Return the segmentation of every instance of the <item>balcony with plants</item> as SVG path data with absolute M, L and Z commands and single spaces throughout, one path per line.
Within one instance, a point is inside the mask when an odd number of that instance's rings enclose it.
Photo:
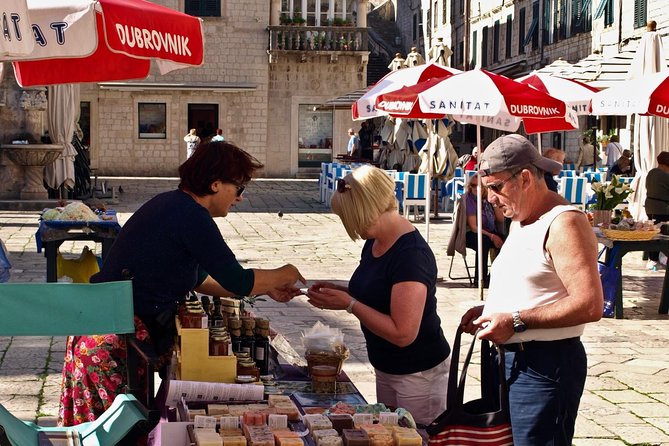
M 359 52 L 368 50 L 368 36 L 366 27 L 357 27 L 353 22 L 352 18 L 343 18 L 339 17 L 333 18 L 324 17 L 317 20 L 312 13 L 305 16 L 298 11 L 291 13 L 281 13 L 278 26 L 269 26 L 270 52 Z

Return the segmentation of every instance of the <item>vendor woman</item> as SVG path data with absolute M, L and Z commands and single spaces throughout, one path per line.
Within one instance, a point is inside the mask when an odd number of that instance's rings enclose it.
M 91 278 L 92 283 L 132 279 L 133 286 L 135 318 L 138 339 L 149 339 L 159 356 L 171 358 L 172 344 L 176 331 L 174 321 L 177 303 L 191 290 L 218 296 L 247 296 L 267 292 L 275 301 L 286 302 L 299 293 L 296 282 L 304 280 L 297 268 L 289 264 L 270 270 L 244 268 L 240 265 L 218 229 L 213 217 L 225 217 L 232 206 L 241 201 L 244 190 L 254 173 L 264 165 L 243 150 L 227 142 L 201 143 L 190 158 L 179 167 L 180 183 L 178 189 L 160 194 L 143 205 L 124 225 L 110 251 L 100 272 Z M 68 337 L 63 375 L 62 391 L 58 419 L 60 425 L 68 426 L 94 420 L 110 406 L 116 395 L 125 391 L 125 346 L 121 338 L 114 335 Z
M 416 228 L 398 212 L 394 183 L 383 170 L 369 166 L 362 166 L 339 181 L 331 202 L 332 211 L 339 216 L 346 231 L 352 240 L 365 239 L 359 264 L 346 287 L 327 282 L 317 282 L 308 289 L 309 302 L 318 308 L 332 310 L 345 310 L 359 319 L 365 339 L 370 362 L 375 369 L 377 401 L 388 406 L 406 408 L 418 424 L 428 425 L 446 409 L 446 392 L 448 380 L 450 346 L 444 336 L 437 310 L 436 292 L 437 266 L 433 252 Z

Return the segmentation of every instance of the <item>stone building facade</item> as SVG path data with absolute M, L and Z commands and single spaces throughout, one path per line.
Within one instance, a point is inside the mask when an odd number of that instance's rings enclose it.
M 450 61 L 451 66 L 461 69 L 481 68 L 516 78 L 547 65 L 560 58 L 575 63 L 595 52 L 609 56 L 628 50 L 634 50 L 648 20 L 654 20 L 658 23 L 657 30 L 664 36 L 665 46 L 669 48 L 669 13 L 664 0 L 479 0 L 475 2 L 468 0 L 422 0 L 424 22 L 431 25 L 425 32 L 425 52 L 433 44 L 435 38 L 442 37 L 453 51 Z M 542 135 L 543 146 L 556 146 L 566 150 L 569 159 L 577 150 L 581 132 L 558 132 Z M 599 126 L 597 118 L 580 117 L 581 130 Z M 486 130 L 484 140 L 488 141 L 497 136 L 497 132 Z M 449 20 L 443 20 L 444 9 L 450 14 Z
M 366 86 L 366 33 L 364 16 L 355 18 L 356 11 L 367 12 L 367 0 L 332 0 L 330 10 L 322 17 L 338 17 L 347 27 L 336 27 L 328 21 L 317 30 L 328 36 L 328 46 L 316 47 L 303 36 L 316 30 L 313 20 L 315 0 L 214 0 L 206 2 L 183 0 L 154 0 L 155 3 L 202 17 L 205 36 L 205 62 L 202 66 L 175 71 L 163 76 L 154 73 L 146 80 L 81 85 L 82 116 L 80 120 L 90 146 L 91 165 L 99 175 L 175 176 L 178 167 L 186 158 L 186 147 L 183 138 L 192 127 L 207 137 L 219 126 L 225 138 L 243 147 L 265 164 L 264 176 L 296 176 L 319 164 L 303 161 L 310 156 L 300 149 L 299 121 L 313 118 L 313 108 L 328 99 Z M 318 112 L 317 118 L 329 126 L 321 124 L 319 138 L 302 149 L 329 147 L 319 155 L 324 159 L 336 156 L 332 110 Z M 5 143 L 11 130 L 21 126 L 21 118 L 13 113 L 10 105 L 0 108 L 0 137 Z M 283 23 L 283 16 L 304 17 L 306 23 L 299 27 Z M 5 90 L 15 92 L 18 88 L 9 74 L 3 84 Z M 281 45 L 277 45 L 276 34 L 300 36 Z M 194 10 L 214 5 L 214 10 Z M 350 116 L 348 121 L 342 127 L 351 126 Z

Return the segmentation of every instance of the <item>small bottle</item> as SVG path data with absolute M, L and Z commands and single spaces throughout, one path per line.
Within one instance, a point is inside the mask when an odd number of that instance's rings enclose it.
M 231 329 L 230 331 L 230 335 L 232 347 L 232 352 L 235 353 L 240 353 L 241 351 L 241 331 L 238 329 Z
M 213 300 L 213 308 L 211 316 L 211 327 L 222 327 L 226 326 L 226 319 L 222 311 L 222 309 L 220 297 L 214 295 Z
M 211 318 L 212 308 L 209 296 L 205 295 L 201 296 L 201 301 L 202 307 L 207 316 Z
M 240 351 L 248 353 L 250 358 L 254 360 L 255 348 L 255 338 L 253 330 L 245 330 L 241 338 L 241 342 Z
M 254 355 L 257 367 L 258 367 L 261 375 L 269 375 L 269 340 L 268 336 L 263 336 L 262 333 L 257 333 L 264 331 L 260 328 L 257 332 L 255 339 L 255 355 Z

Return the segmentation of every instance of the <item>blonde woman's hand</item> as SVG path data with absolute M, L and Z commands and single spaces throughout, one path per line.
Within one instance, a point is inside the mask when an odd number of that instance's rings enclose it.
M 340 310 L 346 309 L 353 298 L 349 295 L 347 291 L 342 289 L 342 287 L 331 284 L 323 283 L 316 283 L 309 288 L 307 294 L 309 303 L 314 306 L 321 309 Z M 333 285 L 332 287 L 325 285 Z

